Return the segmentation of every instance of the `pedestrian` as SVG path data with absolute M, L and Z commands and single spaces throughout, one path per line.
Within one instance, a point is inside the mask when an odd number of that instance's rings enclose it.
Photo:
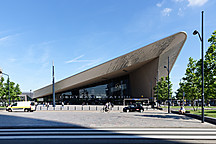
M 49 101 L 47 104 L 47 111 L 49 108 Z
M 111 107 L 111 102 L 109 102 L 108 105 L 108 109 L 112 108 Z
M 114 103 L 111 103 L 111 107 L 113 108 L 114 107 Z
M 37 107 L 38 103 L 36 101 L 35 103 L 35 109 L 37 109 Z
M 185 113 L 185 109 L 182 105 L 179 111 L 180 114 L 184 114 Z
M 64 107 L 64 102 L 62 102 L 62 110 Z
M 107 112 L 109 109 L 109 104 L 108 101 L 105 105 L 105 107 L 104 111 Z

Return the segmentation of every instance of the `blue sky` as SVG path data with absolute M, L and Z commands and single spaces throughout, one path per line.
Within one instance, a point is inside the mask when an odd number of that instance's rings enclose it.
M 200 31 L 201 11 L 204 10 L 205 29 L 204 37 L 206 50 L 209 45 L 207 41 L 211 34 L 216 28 L 215 8 L 216 4 L 216 0 L 21 0 L 17 1 L 9 0 L 0 0 L 0 67 L 5 73 L 9 74 L 12 81 L 19 83 L 22 91 L 28 92 L 31 90 L 35 90 L 52 83 L 51 71 L 52 65 L 52 60 L 54 60 L 56 81 L 60 80 L 122 55 L 163 38 L 178 32 L 184 31 L 188 34 L 188 38 L 171 72 L 171 77 L 174 91 L 178 88 L 178 84 L 185 72 L 189 57 L 192 57 L 196 59 L 200 59 L 200 42 L 197 36 L 193 36 L 192 32 L 196 29 Z

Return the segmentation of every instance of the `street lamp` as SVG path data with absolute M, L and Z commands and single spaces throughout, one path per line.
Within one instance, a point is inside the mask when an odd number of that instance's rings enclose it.
M 201 120 L 203 124 L 204 122 L 204 59 L 203 52 L 204 54 L 203 50 L 204 52 L 204 48 L 203 44 L 204 46 L 203 36 L 203 17 L 204 11 L 202 11 L 202 27 L 201 25 L 202 34 L 201 32 L 202 35 L 200 35 L 200 34 L 196 29 L 193 33 L 193 35 L 197 35 L 197 33 L 199 37 L 201 42 L 201 46 L 202 60 L 202 94 L 201 92 L 202 96 L 202 120 Z
M 157 74 L 157 79 L 155 76 L 157 87 L 157 109 L 158 107 L 158 76 Z
M 32 90 L 30 88 L 30 98 L 32 98 L 31 95 Z M 27 99 L 27 101 L 28 101 L 28 100 Z
M 9 101 L 9 106 L 10 104 L 10 84 L 9 75 L 5 73 L 3 73 L 0 69 L 0 74 L 2 74 L 8 76 L 8 89 Z
M 169 82 L 170 84 L 169 79 L 169 55 L 168 58 L 168 67 L 166 66 L 163 67 L 168 71 L 168 113 L 170 113 L 170 104 L 169 91 L 170 87 L 169 89 Z
M 55 110 L 55 82 L 54 69 L 54 60 L 53 63 L 53 67 L 52 65 L 53 74 L 52 72 L 53 76 L 53 107 Z

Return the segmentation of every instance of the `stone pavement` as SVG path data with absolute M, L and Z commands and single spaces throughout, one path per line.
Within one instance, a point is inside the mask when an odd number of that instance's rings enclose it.
M 0 128 L 7 127 L 89 127 L 94 128 L 113 127 L 118 128 L 122 127 L 133 128 L 184 128 L 182 127 L 189 128 L 216 128 L 216 126 L 208 123 L 202 123 L 198 120 L 183 115 L 169 114 L 166 112 L 158 110 L 148 110 L 143 113 L 135 112 L 129 113 L 125 113 L 118 111 L 113 111 L 109 113 L 104 113 L 97 111 L 37 111 L 32 113 L 28 112 L 12 112 L 12 113 L 4 111 L 0 111 Z

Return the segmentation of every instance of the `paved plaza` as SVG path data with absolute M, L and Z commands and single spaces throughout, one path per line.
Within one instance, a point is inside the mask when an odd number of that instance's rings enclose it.
M 113 128 L 111 127 L 119 128 L 123 127 L 132 128 L 184 128 L 182 127 L 189 128 L 216 128 L 216 125 L 211 124 L 206 122 L 202 123 L 198 120 L 193 118 L 182 115 L 173 114 L 169 114 L 166 112 L 158 110 L 149 110 L 142 113 L 137 112 L 129 113 L 125 113 L 118 111 L 113 111 L 109 113 L 105 113 L 97 111 L 36 111 L 32 113 L 30 112 L 12 112 L 0 111 L 0 127 L 77 127 L 100 128 L 107 127 Z

